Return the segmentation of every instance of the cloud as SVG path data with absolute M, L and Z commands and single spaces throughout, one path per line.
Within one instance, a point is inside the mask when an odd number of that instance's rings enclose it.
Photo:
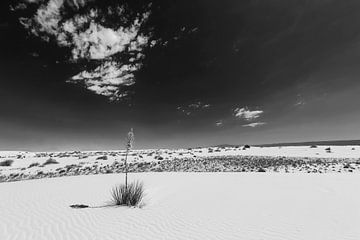
M 296 107 L 301 107 L 305 105 L 306 103 L 305 98 L 301 95 L 303 94 L 297 94 L 296 98 L 296 102 L 292 105 Z
M 144 57 L 144 49 L 155 44 L 154 40 L 149 43 L 149 36 L 140 33 L 140 28 L 148 18 L 151 12 L 145 12 L 125 23 L 120 22 L 118 27 L 110 27 L 104 26 L 101 20 L 105 13 L 99 10 L 94 8 L 84 13 L 78 13 L 69 18 L 64 17 L 67 7 L 77 10 L 85 6 L 91 0 L 58 0 L 40 1 L 30 0 L 22 4 L 39 4 L 37 11 L 32 17 L 24 17 L 19 19 L 20 23 L 32 34 L 47 42 L 54 41 L 61 47 L 68 47 L 71 51 L 71 61 L 75 63 L 81 60 L 92 61 L 98 61 L 98 66 L 92 70 L 86 69 L 69 79 L 68 82 L 75 83 L 82 83 L 87 89 L 101 95 L 107 96 L 112 100 L 128 95 L 123 91 L 124 87 L 129 86 L 135 83 L 135 72 L 139 71 L 142 66 L 141 61 Z M 125 10 L 120 6 L 113 9 L 108 8 L 107 13 L 121 15 Z M 114 59 L 115 55 L 121 57 L 115 63 Z
M 191 115 L 191 111 L 189 109 L 181 107 L 180 105 L 178 108 L 177 106 L 177 109 L 179 112 L 188 116 Z
M 31 18 L 21 18 L 20 21 L 30 32 L 45 41 L 50 41 L 51 38 L 54 38 L 58 45 L 72 48 L 72 56 L 73 60 L 84 59 L 90 59 L 97 60 L 106 58 L 120 52 L 129 51 L 141 51 L 148 43 L 148 37 L 138 33 L 139 29 L 148 16 L 148 12 L 144 13 L 141 18 L 135 19 L 131 25 L 126 27 L 122 26 L 116 29 L 105 27 L 101 24 L 94 21 L 101 15 L 96 9 L 92 9 L 86 14 L 82 15 L 78 14 L 69 19 L 63 20 L 62 11 L 64 7 L 64 0 L 51 0 L 46 4 L 40 5 L 35 15 Z M 84 5 L 85 1 L 78 1 L 77 5 Z
M 242 108 L 236 108 L 234 111 L 234 113 L 235 117 L 246 120 L 247 121 L 251 121 L 256 119 L 260 117 L 260 115 L 264 112 L 261 110 L 256 110 L 252 111 L 247 108 L 248 107 L 244 107 Z
M 44 1 L 42 0 L 25 0 L 26 2 L 31 3 L 38 3 Z
M 293 105 L 296 106 L 303 106 L 307 103 L 303 100 L 299 100 Z
M 51 0 L 46 4 L 42 4 L 38 9 L 35 15 L 30 19 L 23 19 L 21 23 L 27 28 L 30 29 L 33 34 L 42 38 L 43 40 L 48 41 L 50 39 L 48 35 L 56 35 L 59 31 L 58 27 L 60 20 L 61 22 L 62 17 L 60 12 L 64 4 L 64 0 Z M 46 33 L 45 35 L 42 33 Z
M 66 46 L 73 46 L 72 53 L 74 60 L 87 58 L 97 60 L 107 58 L 117 53 L 128 52 L 130 51 L 135 52 L 141 52 L 148 44 L 149 37 L 138 33 L 141 25 L 144 20 L 135 20 L 133 24 L 128 28 L 122 27 L 115 29 L 105 27 L 98 23 L 93 22 L 92 19 L 98 16 L 97 11 L 93 11 L 87 16 L 79 16 L 65 22 L 61 26 L 62 31 L 57 34 L 57 39 L 60 44 Z M 134 54 L 134 61 L 139 59 L 143 56 Z M 90 25 L 84 30 L 79 32 L 79 29 L 81 29 L 88 24 Z
M 223 121 L 221 120 L 218 121 L 214 124 L 218 127 L 224 126 L 223 125 Z
M 199 101 L 200 102 L 193 103 L 188 105 L 189 108 L 197 109 L 201 108 L 206 109 L 204 108 L 208 108 L 212 105 L 208 104 L 205 104 Z
M 265 122 L 253 122 L 255 123 L 251 123 L 243 125 L 241 126 L 245 127 L 255 127 L 262 126 L 266 124 Z
M 122 90 L 124 87 L 133 85 L 135 83 L 134 76 L 133 72 L 139 67 L 135 65 L 120 65 L 113 61 L 106 61 L 94 70 L 90 71 L 85 70 L 74 76 L 68 82 L 83 83 L 86 87 L 86 88 L 96 93 L 97 94 L 109 97 L 110 100 L 117 100 L 117 98 L 121 98 L 127 96 L 128 92 Z
M 178 106 L 177 109 L 180 112 L 188 116 L 192 114 L 193 113 L 197 112 L 201 110 L 210 108 L 212 106 L 209 104 L 204 104 L 203 102 L 199 101 L 188 105 L 182 106 Z
M 78 9 L 84 6 L 85 6 L 86 3 L 92 0 L 67 0 L 67 4 L 73 8 Z

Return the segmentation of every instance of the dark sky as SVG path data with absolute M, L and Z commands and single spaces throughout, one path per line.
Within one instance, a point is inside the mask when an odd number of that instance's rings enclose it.
M 152 1 L 133 0 L 128 2 L 111 0 L 25 0 L 20 1 L 1 1 L 0 30 L 0 150 L 86 150 L 123 148 L 125 133 L 133 126 L 136 139 L 136 148 L 190 147 L 229 143 L 244 144 L 325 140 L 360 139 L 360 0 L 232 0 Z M 84 26 L 70 25 L 79 22 L 80 17 L 86 18 Z M 110 84 L 106 77 L 116 75 Z M 110 9 L 124 9 L 115 14 Z M 129 43 L 135 43 L 135 50 L 131 50 Z M 112 63 L 116 67 L 105 70 Z M 81 76 L 77 82 L 74 76 Z M 62 38 L 65 31 L 67 39 Z

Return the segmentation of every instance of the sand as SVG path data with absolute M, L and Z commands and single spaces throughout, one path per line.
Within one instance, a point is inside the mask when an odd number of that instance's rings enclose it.
M 99 239 L 103 240 L 110 239 L 182 239 L 186 240 L 197 239 L 231 239 L 242 240 L 259 239 L 270 240 L 274 239 L 319 240 L 360 240 L 360 174 L 299 174 L 263 173 L 134 173 L 129 176 L 131 180 L 142 180 L 147 190 L 146 206 L 140 209 L 124 207 L 104 207 L 109 203 L 111 187 L 123 181 L 123 174 L 65 177 L 5 183 L 0 183 L 0 239 L 37 240 L 57 239 L 62 240 Z M 70 204 L 88 204 L 94 208 L 76 209 L 69 208 Z

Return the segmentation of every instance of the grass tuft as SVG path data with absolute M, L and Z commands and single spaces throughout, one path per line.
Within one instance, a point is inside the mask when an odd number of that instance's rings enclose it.
M 135 181 L 137 182 L 129 183 L 127 187 L 127 189 L 124 183 L 114 187 L 111 192 L 112 199 L 111 199 L 113 204 L 115 205 L 136 206 L 140 206 L 142 205 L 142 201 L 144 197 L 144 190 L 143 183 L 141 182 Z
M 10 160 L 5 160 L 0 162 L 0 166 L 4 166 L 7 167 L 11 166 L 14 161 L 9 159 Z

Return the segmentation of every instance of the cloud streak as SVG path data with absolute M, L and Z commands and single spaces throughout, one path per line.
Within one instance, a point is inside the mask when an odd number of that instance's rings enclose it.
M 133 72 L 136 71 L 136 66 L 132 67 L 133 66 L 125 65 L 119 66 L 116 62 L 112 61 L 106 61 L 98 67 L 92 71 L 86 71 L 81 72 L 70 79 L 69 82 L 81 83 L 85 84 L 86 88 L 96 93 L 96 94 L 103 95 L 110 98 L 112 100 L 116 100 L 115 97 L 120 98 L 127 96 L 128 92 L 124 91 L 120 91 L 122 87 L 130 86 L 135 83 L 134 78 Z
M 217 121 L 215 124 L 218 128 L 219 127 L 223 126 L 223 124 L 224 124 L 222 120 Z
M 200 101 L 196 102 L 195 102 L 188 105 L 182 106 L 177 107 L 177 110 L 184 114 L 188 116 L 195 112 L 198 112 L 202 110 L 206 110 L 210 108 L 211 108 L 211 106 L 210 104 L 206 104 Z
M 267 123 L 263 122 L 253 122 L 255 123 L 251 123 L 243 125 L 241 126 L 245 127 L 252 127 L 252 128 L 265 125 Z
M 260 117 L 261 114 L 263 114 L 263 111 L 261 110 L 256 110 L 252 111 L 247 108 L 248 107 L 245 107 L 241 108 L 236 108 L 234 111 L 235 118 L 236 117 L 240 119 L 243 119 L 247 121 L 251 121 L 256 119 Z
M 200 101 L 198 102 L 196 102 L 188 105 L 189 108 L 198 109 L 205 109 L 211 107 L 211 105 L 209 104 L 205 104 Z

